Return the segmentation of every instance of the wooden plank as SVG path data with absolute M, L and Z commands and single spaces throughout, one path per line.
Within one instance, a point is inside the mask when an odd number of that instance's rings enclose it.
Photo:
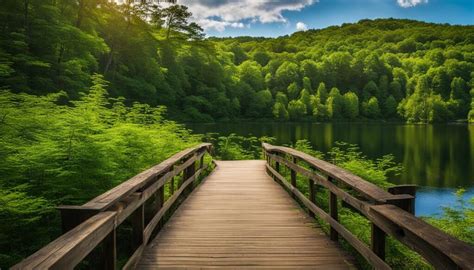
M 278 178 L 283 185 L 285 185 L 288 190 L 297 196 L 298 199 L 309 209 L 314 212 L 314 214 L 330 224 L 331 228 L 335 230 L 355 249 L 373 266 L 377 269 L 392 269 L 369 248 L 360 240 L 344 227 L 336 220 L 323 210 L 315 205 L 298 190 L 294 188 L 279 174 L 269 166 L 267 165 L 268 170 Z
M 325 161 L 321 160 L 299 151 L 286 147 L 275 146 L 265 143 L 262 144 L 264 149 L 270 153 L 281 153 L 288 154 L 301 160 L 304 161 L 326 175 L 351 187 L 370 199 L 381 203 L 385 202 L 387 198 L 391 197 L 390 194 L 377 186 L 345 170 Z
M 336 221 L 338 221 L 338 203 L 336 194 L 332 192 L 329 192 L 329 210 L 331 218 L 335 220 Z M 331 226 L 330 227 L 330 239 L 334 241 L 338 241 L 338 234 L 336 229 Z M 328 181 L 331 182 L 331 180 Z
M 146 248 L 138 265 L 137 269 L 182 268 L 223 268 L 227 267 L 235 269 L 261 267 L 276 269 L 284 265 L 286 269 L 314 269 L 316 265 L 324 269 L 350 269 L 353 265 L 353 259 L 327 238 L 320 228 L 299 208 L 285 191 L 266 174 L 265 161 L 239 161 L 219 162 L 216 169 L 206 179 L 181 205 L 157 236 Z
M 472 260 L 474 253 L 474 247 L 455 238 L 450 236 L 398 207 L 391 205 L 378 205 L 370 207 L 369 218 L 379 227 L 384 231 L 420 254 L 437 268 L 442 269 L 474 269 L 474 260 Z
M 378 227 L 378 226 L 373 223 L 371 223 L 371 243 L 372 251 L 379 257 L 384 260 L 385 260 L 385 252 L 386 236 L 385 232 Z
M 14 269 L 71 269 L 86 257 L 108 234 L 114 230 L 116 213 L 112 212 L 103 212 L 95 215 L 49 244 L 34 254 L 11 268 Z
M 101 255 L 100 260 L 102 261 L 101 265 L 102 265 L 101 269 L 108 270 L 115 270 L 117 265 L 117 245 L 116 232 L 115 227 L 105 238 L 102 243 L 103 247 L 103 251 Z M 65 269 L 62 267 L 58 268 L 56 269 Z
M 163 205 L 156 215 L 150 221 L 146 227 L 144 231 L 144 242 L 147 243 L 150 238 L 153 231 L 161 220 L 166 212 L 168 211 L 178 198 L 189 185 L 201 174 L 203 170 L 201 169 L 195 173 L 195 175 L 186 180 L 180 187 Z
M 208 143 L 204 143 L 194 148 L 184 150 L 174 155 L 170 158 L 151 168 L 137 175 L 125 182 L 84 204 L 84 206 L 100 210 L 103 210 L 108 207 L 144 186 L 149 182 L 156 178 L 159 175 L 168 172 L 171 167 L 179 161 L 197 152 L 210 149 L 212 145 Z
M 321 176 L 313 172 L 293 164 L 290 162 L 278 156 L 273 155 L 269 155 L 271 159 L 274 159 L 279 161 L 290 167 L 298 173 L 312 180 L 313 182 L 326 188 L 333 193 L 339 198 L 350 205 L 363 214 L 367 215 L 368 209 L 370 205 L 366 202 L 358 199 L 329 181 Z M 405 195 L 401 195 L 405 199 Z

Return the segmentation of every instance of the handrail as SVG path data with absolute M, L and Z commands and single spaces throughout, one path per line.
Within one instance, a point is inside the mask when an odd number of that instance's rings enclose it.
M 339 234 L 354 248 L 376 269 L 391 269 L 385 261 L 385 239 L 387 234 L 393 237 L 421 255 L 437 269 L 474 269 L 474 247 L 467 244 L 441 231 L 413 215 L 414 207 L 414 196 L 413 188 L 400 187 L 391 189 L 394 194 L 388 192 L 341 168 L 291 148 L 271 145 L 263 142 L 262 146 L 267 163 L 267 172 L 285 187 L 308 209 L 311 215 L 316 215 L 330 224 L 330 239 L 337 241 Z M 338 199 L 342 200 L 342 206 L 348 206 L 365 216 L 372 224 L 371 247 L 367 246 L 340 223 L 338 216 Z M 329 189 L 329 214 L 317 206 L 315 196 L 315 184 Z M 296 178 L 297 173 L 308 179 L 309 193 L 309 199 L 298 188 Z M 280 173 L 280 164 L 284 165 L 291 171 L 291 178 L 289 183 Z M 357 192 L 359 196 L 355 196 L 340 187 L 341 186 L 347 187 Z M 298 160 L 306 163 L 310 169 L 298 165 Z M 404 189 L 412 194 L 402 194 Z
M 164 217 L 181 195 L 185 195 L 190 193 L 201 173 L 208 167 L 204 165 L 204 155 L 211 152 L 212 144 L 205 143 L 193 148 L 187 149 L 176 154 L 157 165 L 137 175 L 81 206 L 62 206 L 58 207 L 61 212 L 62 226 L 64 234 L 29 257 L 12 267 L 12 269 L 72 269 L 97 247 L 101 245 L 100 253 L 97 257 L 101 260 L 99 269 L 116 269 L 116 230 L 126 219 L 130 219 L 132 227 L 132 239 L 134 252 L 125 265 L 124 269 L 133 269 L 155 230 L 160 227 Z M 153 200 L 153 218 L 145 225 L 145 209 L 147 200 Z M 165 186 L 168 182 L 170 186 L 170 197 L 165 201 Z M 183 176 L 175 191 L 175 178 L 183 171 Z M 196 171 L 196 165 L 199 160 L 199 165 Z

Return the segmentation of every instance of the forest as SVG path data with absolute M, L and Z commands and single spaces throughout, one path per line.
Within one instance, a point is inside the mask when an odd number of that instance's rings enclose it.
M 125 97 L 125 103 L 142 102 L 152 106 L 163 105 L 167 107 L 169 117 L 176 120 L 206 122 L 239 119 L 265 119 L 322 121 L 372 119 L 396 120 L 417 123 L 474 120 L 473 102 L 474 26 L 455 26 L 394 19 L 362 20 L 357 23 L 300 32 L 277 38 L 206 38 L 200 26 L 189 21 L 191 14 L 185 6 L 162 7 L 150 4 L 130 5 L 117 5 L 106 0 L 56 1 L 21 1 L 5 0 L 0 9 L 0 87 L 14 92 L 38 95 L 63 91 L 67 94 L 60 102 L 66 103 L 79 97 L 91 84 L 91 74 L 100 73 L 110 84 L 109 92 L 112 97 Z
M 165 159 L 178 151 L 210 139 L 216 147 L 216 158 L 229 159 L 260 158 L 260 142 L 271 138 L 244 138 L 231 136 L 216 138 L 194 135 L 178 122 L 191 121 L 197 122 L 228 121 L 238 119 L 272 119 L 286 121 L 388 120 L 421 123 L 474 120 L 474 26 L 455 26 L 394 19 L 363 20 L 357 23 L 301 32 L 277 38 L 240 37 L 236 38 L 206 38 L 202 28 L 190 20 L 191 14 L 185 6 L 175 5 L 165 7 L 147 4 L 133 5 L 118 5 L 106 0 L 24 0 L 2 0 L 0 11 L 0 268 L 7 268 L 59 236 L 60 218 L 54 207 L 63 204 L 78 205 L 102 193 L 141 171 Z M 385 186 L 388 172 L 401 170 L 389 156 L 376 161 L 370 160 L 354 149 L 342 150 L 336 147 L 326 156 L 338 165 L 364 177 L 369 181 Z M 467 242 L 472 243 L 472 217 L 474 200 L 461 210 L 447 209 L 445 219 L 431 219 L 431 223 Z M 298 149 L 325 158 L 304 141 L 294 144 Z M 399 260 L 392 263 L 402 269 L 407 261 Z M 355 220 L 353 229 L 361 231 L 357 224 L 365 221 Z M 427 267 L 422 261 L 415 261 L 413 265 Z M 395 247 L 393 252 L 411 256 Z

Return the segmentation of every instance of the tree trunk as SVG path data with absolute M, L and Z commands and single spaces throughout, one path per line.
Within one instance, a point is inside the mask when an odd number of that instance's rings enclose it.
M 82 23 L 84 11 L 84 0 L 80 0 L 79 2 L 78 13 L 75 26 L 78 28 L 80 28 Z
M 108 72 L 113 60 L 113 52 L 114 54 L 113 46 L 111 46 L 109 54 L 107 58 L 107 60 L 104 70 L 103 75 L 105 76 L 107 72 Z
M 24 0 L 24 26 L 26 32 L 28 28 L 29 6 L 29 0 Z

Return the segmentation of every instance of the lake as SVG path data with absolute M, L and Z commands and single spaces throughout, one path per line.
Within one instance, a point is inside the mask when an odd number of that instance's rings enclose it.
M 326 152 L 339 141 L 357 144 L 365 155 L 371 158 L 377 158 L 387 154 L 393 154 L 396 161 L 402 164 L 404 169 L 401 175 L 391 177 L 390 181 L 397 184 L 415 184 L 419 186 L 416 209 L 417 215 L 429 215 L 441 213 L 441 206 L 456 205 L 456 199 L 452 192 L 461 187 L 468 189 L 465 195 L 468 199 L 474 195 L 474 125 L 462 124 L 414 125 L 395 123 L 293 123 L 271 122 L 236 122 L 232 123 L 189 124 L 186 125 L 196 133 L 206 133 L 211 132 L 226 135 L 233 133 L 244 136 L 268 136 L 275 137 L 278 144 L 290 144 L 301 139 L 308 139 L 316 150 Z

